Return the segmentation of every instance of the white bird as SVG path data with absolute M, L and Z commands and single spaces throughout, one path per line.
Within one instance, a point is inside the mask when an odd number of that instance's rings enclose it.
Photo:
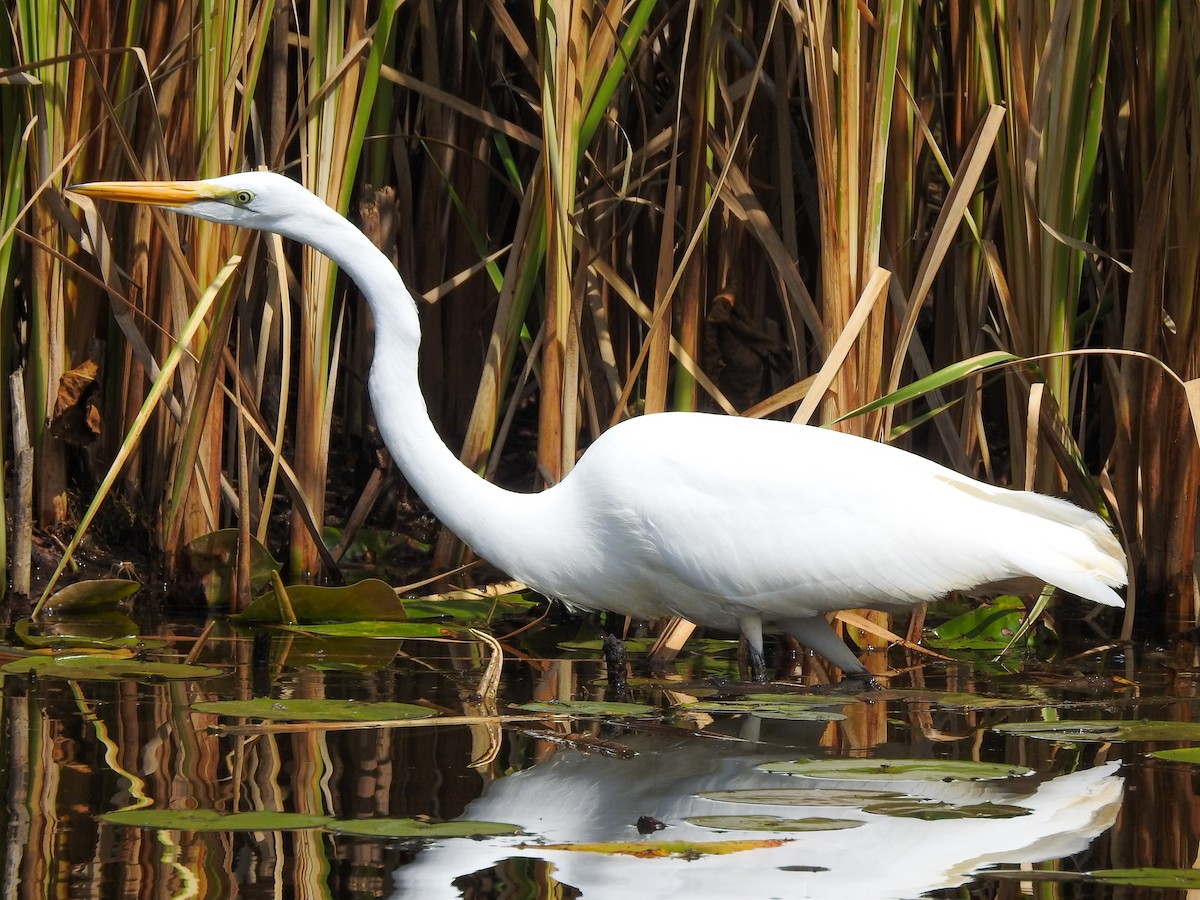
M 89 197 L 154 205 L 210 221 L 274 232 L 313 247 L 336 262 L 359 287 L 375 318 L 375 352 L 369 378 L 370 396 L 383 440 L 410 483 L 440 520 L 482 557 L 536 590 L 575 609 L 603 610 L 644 620 L 674 616 L 746 636 L 754 678 L 764 678 L 763 632 L 786 632 L 852 676 L 867 670 L 826 621 L 824 613 L 851 608 L 907 608 L 958 591 L 1028 575 L 1104 605 L 1124 606 L 1114 588 L 1127 584 L 1125 553 L 1101 518 L 1061 499 L 989 486 L 913 454 L 869 440 L 807 425 L 698 413 L 663 413 L 626 420 L 599 436 L 563 481 L 539 493 L 520 494 L 492 485 L 462 465 L 440 438 L 430 420 L 418 380 L 419 317 L 416 303 L 393 266 L 362 232 L 302 186 L 278 173 L 252 172 L 192 182 L 98 182 L 70 188 Z

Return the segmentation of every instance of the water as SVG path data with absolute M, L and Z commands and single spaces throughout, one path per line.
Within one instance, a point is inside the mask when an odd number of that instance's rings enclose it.
M 656 710 L 627 721 L 607 715 L 531 722 L 475 718 L 470 724 L 335 728 L 310 724 L 261 725 L 195 711 L 196 701 L 256 697 L 417 702 L 454 716 L 487 712 L 477 693 L 489 654 L 477 641 L 339 641 L 237 632 L 219 623 L 200 640 L 203 622 L 158 625 L 159 656 L 218 666 L 222 674 L 197 680 L 103 681 L 9 674 L 4 678 L 2 764 L 6 844 L 2 877 L 5 897 L 630 897 L 917 897 L 942 888 L 947 896 L 1145 897 L 1147 888 L 1082 880 L 1078 873 L 1149 866 L 1189 869 L 1195 864 L 1200 821 L 1195 766 L 1148 757 L 1148 751 L 1189 745 L 1180 740 L 1044 740 L 996 731 L 995 726 L 1053 718 L 1190 722 L 1198 713 L 1192 646 L 1140 657 L 1111 650 L 1062 663 L 1029 662 L 1016 675 L 932 662 L 893 650 L 887 660 L 914 665 L 880 693 L 826 696 L 817 713 L 845 716 L 835 721 L 794 721 L 764 707 L 763 715 L 698 711 L 684 703 L 743 698 L 748 687 L 714 679 L 736 672 L 735 657 L 705 644 L 660 678 L 634 682 L 631 698 Z M 603 699 L 603 665 L 592 651 L 559 651 L 554 633 L 526 634 L 508 648 L 495 708 L 508 717 L 526 700 Z M 764 771 L 764 762 L 805 759 L 977 760 L 1027 767 L 1033 775 L 997 781 L 815 778 Z M 268 810 L 323 817 L 323 827 L 196 831 L 114 824 L 98 817 L 130 808 L 248 812 Z M 334 833 L 338 823 L 372 821 L 386 816 L 518 824 L 524 834 L 481 838 L 370 838 Z M 905 818 L 877 810 L 884 790 L 920 810 L 976 811 L 963 818 Z M 1182 888 L 1154 895 L 1184 897 Z M 709 793 L 754 790 L 763 795 Z

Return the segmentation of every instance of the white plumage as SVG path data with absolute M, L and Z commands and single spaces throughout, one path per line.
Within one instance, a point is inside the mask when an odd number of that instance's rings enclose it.
M 813 427 L 694 413 L 665 413 L 625 421 L 600 436 L 562 483 L 535 495 L 497 489 L 462 466 L 442 442 L 429 419 L 417 378 L 419 323 L 415 302 L 392 266 L 361 232 L 300 185 L 277 174 L 255 172 L 189 183 L 97 183 L 73 188 L 90 196 L 164 206 L 204 219 L 279 233 L 314 247 L 337 262 L 359 286 L 376 319 L 376 351 L 369 382 L 372 401 L 383 439 L 408 479 L 434 513 L 484 558 L 541 592 L 577 608 L 604 610 L 650 620 L 676 614 L 700 624 L 744 633 L 760 673 L 763 630 L 788 632 L 850 674 L 866 672 L 821 614 L 854 607 L 907 608 L 948 592 L 1029 575 L 1105 605 L 1124 605 L 1113 589 L 1126 583 L 1126 557 L 1102 519 L 1062 500 L 991 487 L 910 453 L 867 440 Z

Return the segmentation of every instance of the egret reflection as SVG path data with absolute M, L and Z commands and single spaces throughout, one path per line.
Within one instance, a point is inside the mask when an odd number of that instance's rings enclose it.
M 1050 778 L 1032 776 L 996 782 L 814 779 L 760 771 L 758 764 L 782 758 L 779 753 L 764 756 L 761 746 L 639 736 L 628 741 L 639 755 L 623 761 L 562 748 L 546 761 L 493 782 L 466 810 L 463 818 L 519 823 L 526 836 L 482 841 L 456 840 L 433 843 L 397 874 L 397 897 L 447 898 L 464 896 L 454 882 L 494 868 L 500 862 L 517 858 L 546 860 L 559 883 L 581 891 L 585 898 L 626 898 L 643 894 L 648 883 L 670 890 L 672 896 L 906 898 L 962 884 L 987 865 L 1037 862 L 1079 852 L 1116 821 L 1124 786 L 1115 762 Z M 1018 807 L 1008 818 L 958 818 L 930 821 L 873 814 L 857 806 L 823 806 L 832 791 L 860 793 L 864 791 L 895 793 L 958 807 L 989 803 Z M 779 839 L 777 845 L 694 859 L 652 858 L 546 848 L 545 844 L 678 841 L 702 842 Z M 717 830 L 688 822 L 702 816 L 774 816 L 786 820 L 815 817 L 862 822 L 858 827 L 800 833 L 753 830 Z M 714 791 L 786 791 L 786 804 L 731 802 L 699 796 Z M 667 827 L 642 835 L 636 824 L 647 817 Z M 805 806 L 803 792 L 811 790 L 813 803 Z

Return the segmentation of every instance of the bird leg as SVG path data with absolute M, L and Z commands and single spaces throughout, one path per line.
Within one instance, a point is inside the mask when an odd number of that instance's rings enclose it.
M 870 677 L 870 673 L 835 631 L 822 614 L 779 620 L 778 625 L 805 647 L 823 657 L 836 666 L 848 677 Z
M 761 615 L 747 615 L 740 620 L 741 631 L 747 642 L 747 656 L 752 681 L 759 683 L 764 683 L 768 681 L 764 654 L 764 648 Z
M 610 700 L 617 701 L 622 700 L 628 693 L 627 669 L 628 667 L 625 642 L 617 635 L 605 629 L 602 640 L 603 651 L 606 664 Z

